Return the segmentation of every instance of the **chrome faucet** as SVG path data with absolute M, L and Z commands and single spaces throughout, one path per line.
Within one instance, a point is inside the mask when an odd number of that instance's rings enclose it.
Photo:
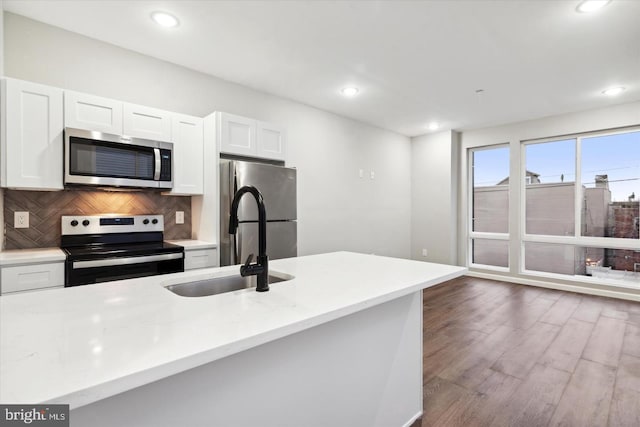
M 238 224 L 237 212 L 239 203 L 243 195 L 250 192 L 254 197 L 258 206 L 259 246 L 257 259 L 255 264 L 251 264 L 254 254 L 250 254 L 245 263 L 240 269 L 240 274 L 244 277 L 253 275 L 257 275 L 257 284 L 256 291 L 261 292 L 269 291 L 268 280 L 268 257 L 266 253 L 266 211 L 262 194 L 255 186 L 243 186 L 238 190 L 234 196 L 231 208 L 229 228 L 229 234 L 236 235 Z

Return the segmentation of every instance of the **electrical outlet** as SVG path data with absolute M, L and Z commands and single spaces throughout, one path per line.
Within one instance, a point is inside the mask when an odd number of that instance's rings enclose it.
M 176 224 L 184 224 L 184 211 L 176 211 Z
M 370 178 L 371 180 L 375 179 L 375 173 L 376 172 L 372 171 L 370 173 Z
M 27 211 L 18 211 L 14 212 L 14 228 L 29 228 L 29 212 Z
M 428 250 L 426 249 L 422 249 L 422 255 L 423 257 L 427 257 L 428 255 Z

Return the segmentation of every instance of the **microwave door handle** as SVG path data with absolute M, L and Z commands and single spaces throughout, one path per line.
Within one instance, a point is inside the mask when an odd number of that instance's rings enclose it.
M 160 149 L 158 148 L 154 148 L 154 155 L 155 161 L 154 176 L 153 178 L 155 181 L 159 181 L 161 172 L 161 164 Z

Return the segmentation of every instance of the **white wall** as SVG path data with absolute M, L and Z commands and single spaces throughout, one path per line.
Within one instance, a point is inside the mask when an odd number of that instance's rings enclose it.
M 410 244 L 410 165 L 411 147 L 409 138 L 288 100 L 260 92 L 201 73 L 9 13 L 5 13 L 5 75 L 17 78 L 203 117 L 214 111 L 225 111 L 279 124 L 287 130 L 289 147 L 288 164 L 298 168 L 299 251 L 301 255 L 338 250 L 349 250 L 409 258 Z M 359 169 L 364 169 L 367 178 L 359 178 Z M 368 179 L 370 170 L 375 171 L 375 180 Z
M 412 138 L 412 152 L 411 169 L 412 173 L 411 252 L 412 259 L 456 265 L 457 239 L 457 219 L 458 215 L 457 204 L 458 150 L 458 133 L 451 131 L 446 131 Z M 427 249 L 427 257 L 422 256 L 422 249 Z

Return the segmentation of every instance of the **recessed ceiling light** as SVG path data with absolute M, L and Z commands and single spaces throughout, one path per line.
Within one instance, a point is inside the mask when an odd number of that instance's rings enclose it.
M 341 90 L 341 94 L 346 97 L 353 97 L 359 93 L 359 89 L 355 87 L 346 87 Z
M 151 19 L 159 25 L 165 27 L 170 28 L 178 26 L 179 20 L 174 16 L 166 12 L 156 11 L 151 14 Z
M 620 87 L 615 87 L 609 88 L 603 91 L 602 93 L 605 95 L 610 96 L 614 96 L 618 95 L 624 91 L 625 89 L 624 87 L 618 86 Z
M 593 12 L 600 9 L 608 4 L 611 0 L 584 0 L 577 5 L 576 11 L 582 13 L 588 13 Z
M 431 122 L 428 126 L 428 129 L 432 131 L 439 129 L 440 126 L 439 123 L 435 122 Z

